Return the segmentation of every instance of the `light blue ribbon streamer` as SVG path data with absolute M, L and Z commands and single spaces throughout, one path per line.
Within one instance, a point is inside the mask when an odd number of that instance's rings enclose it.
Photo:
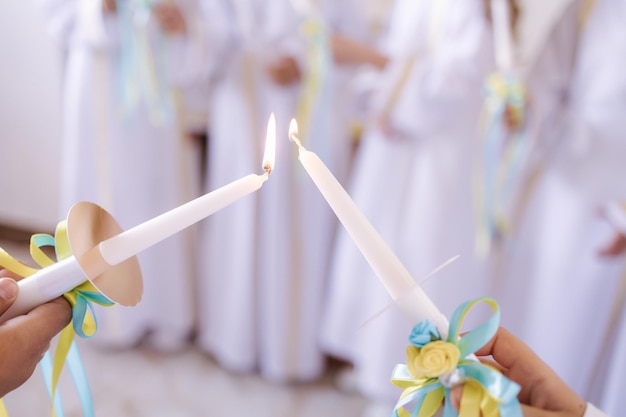
M 97 331 L 97 320 L 92 302 L 92 301 L 105 306 L 111 306 L 115 304 L 100 293 L 79 290 L 75 290 L 76 296 L 76 303 L 72 311 L 72 322 L 75 333 L 82 338 L 91 338 L 95 333 L 88 335 L 84 333 L 82 326 L 87 310 L 89 310 L 93 318 Z
M 64 409 L 62 403 L 61 395 L 58 391 L 53 397 L 52 390 L 52 361 L 51 356 L 49 351 L 46 352 L 41 360 L 40 359 L 39 365 L 43 375 L 44 380 L 48 393 L 49 397 L 53 400 L 53 406 L 56 417 L 65 417 L 64 413 Z
M 116 1 L 120 25 L 120 54 L 118 78 L 119 92 L 122 104 L 122 109 L 127 117 L 143 103 L 147 109 L 150 120 L 156 126 L 172 122 L 174 118 L 174 100 L 172 90 L 165 70 L 167 63 L 160 52 L 164 49 L 164 39 L 160 35 L 155 39 L 156 47 L 152 48 L 147 24 L 136 22 L 137 14 L 143 12 L 148 20 L 154 2 L 150 0 L 118 1 Z
M 92 396 L 84 367 L 75 341 L 72 341 L 66 358 L 66 362 L 76 389 L 84 417 L 94 417 L 95 415 Z M 91 300 L 107 307 L 115 304 L 101 293 L 75 289 L 76 303 L 72 309 L 72 325 L 75 333 L 81 337 L 88 338 L 96 334 L 86 335 L 81 327 L 88 309 L 90 312 L 97 330 L 97 320 Z M 53 407 L 56 417 L 65 417 L 60 392 L 52 394 L 52 377 L 53 367 L 50 353 L 48 350 L 40 362 L 39 362 L 49 396 L 53 402 Z M 54 236 L 46 234 L 32 235 L 31 240 L 38 248 L 47 247 L 54 248 L 57 259 L 61 257 L 57 250 L 56 240 Z
M 493 238 L 501 233 L 497 220 L 498 210 L 502 209 L 501 204 L 511 199 L 511 192 L 514 188 L 514 181 L 519 176 L 527 150 L 527 145 L 525 123 L 522 121 L 522 128 L 510 133 L 507 140 L 507 129 L 503 125 L 503 117 L 507 106 L 518 108 L 523 108 L 525 104 L 525 99 L 522 95 L 510 93 L 519 89 L 519 80 L 510 74 L 495 74 L 491 77 L 499 76 L 503 82 L 506 90 L 505 96 L 501 96 L 487 80 L 483 89 L 486 101 L 487 121 L 484 137 L 483 157 L 484 161 L 484 171 L 483 185 L 484 189 L 483 202 L 484 211 L 482 215 L 484 224 L 487 226 L 489 235 Z M 502 161 L 501 157 L 506 140 L 510 141 L 512 152 L 511 166 L 507 167 L 503 183 L 500 187 L 496 186 L 499 179 L 499 171 L 502 167 Z
M 75 387 L 78 395 L 84 417 L 95 417 L 95 414 L 92 395 L 84 368 L 76 343 L 72 342 L 66 361 L 68 367 Z M 65 417 L 61 396 L 61 392 L 57 392 L 53 400 L 52 387 L 52 360 L 49 350 L 39 363 L 44 379 L 48 393 L 53 402 L 54 411 L 57 417 Z

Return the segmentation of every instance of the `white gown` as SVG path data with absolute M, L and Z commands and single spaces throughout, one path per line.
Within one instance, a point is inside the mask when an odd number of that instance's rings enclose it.
M 300 85 L 282 87 L 272 83 L 264 68 L 271 60 L 283 56 L 295 56 L 302 64 L 304 45 L 298 35 L 299 21 L 290 2 L 281 0 L 269 2 L 247 0 L 239 2 L 214 1 L 213 14 L 206 17 L 208 22 L 231 22 L 213 35 L 226 39 L 223 48 L 215 51 L 221 64 L 216 70 L 211 100 L 210 137 L 208 154 L 207 191 L 218 188 L 244 175 L 260 173 L 267 121 L 271 112 L 276 114 L 278 132 L 276 164 L 269 179 L 259 191 L 215 214 L 202 223 L 200 235 L 199 330 L 198 345 L 227 369 L 237 372 L 259 371 L 263 377 L 273 381 L 310 380 L 320 376 L 324 368 L 324 357 L 317 344 L 317 339 L 332 227 L 332 213 L 299 165 L 296 148 L 287 138 L 289 121 L 296 113 Z M 310 137 L 306 145 L 314 151 L 322 138 Z
M 459 304 L 473 297 L 484 295 L 479 262 L 473 256 L 473 227 L 471 209 L 471 156 L 476 136 L 481 98 L 481 83 L 492 64 L 489 32 L 483 16 L 482 2 L 455 1 L 443 2 L 444 26 L 438 25 L 435 2 L 399 1 L 392 15 L 388 54 L 393 58 L 379 79 L 379 92 L 383 97 L 393 89 L 394 73 L 409 54 L 417 53 L 416 65 L 388 119 L 401 133 L 389 138 L 373 123 L 366 131 L 356 158 L 354 172 L 348 190 L 356 203 L 417 280 L 454 255 L 461 255 L 460 259 L 424 284 L 424 290 L 448 317 Z M 340 228 L 330 278 L 329 296 L 321 338 L 325 351 L 354 363 L 358 388 L 367 398 L 393 404 L 401 392 L 388 381 L 394 365 L 406 361 L 405 352 L 411 325 L 395 308 L 387 311 L 362 328 L 358 327 L 390 303 L 391 299 L 344 229 Z M 428 36 L 439 38 L 433 49 Z
M 63 139 L 61 201 L 62 216 L 66 215 L 70 206 L 79 201 L 86 200 L 100 204 L 114 216 L 123 228 L 129 228 L 177 206 L 191 198 L 186 158 L 185 139 L 177 123 L 176 106 L 156 115 L 142 101 L 132 105 L 121 96 L 132 92 L 127 85 L 121 89 L 123 74 L 119 63 L 132 55 L 122 55 L 120 22 L 115 15 L 103 15 L 100 1 L 89 2 L 52 0 L 43 3 L 43 9 L 52 32 L 67 51 L 65 66 L 63 101 Z M 144 294 L 140 305 L 130 308 L 117 306 L 98 309 L 99 329 L 94 341 L 109 346 L 123 347 L 132 346 L 148 335 L 156 348 L 169 350 L 183 345 L 191 333 L 193 322 L 191 276 L 192 248 L 187 233 L 180 233 L 144 251 L 138 256 L 144 280 Z M 186 71 L 187 39 L 165 39 L 150 22 L 149 33 L 157 58 L 163 58 L 165 63 L 176 62 Z M 163 64 L 162 82 L 168 93 L 172 91 L 174 80 L 182 81 L 182 74 Z M 130 85 L 137 87 L 137 78 Z
M 626 55 L 613 52 L 626 49 L 626 29 L 622 24 L 626 15 L 626 2 L 622 0 L 600 0 L 589 18 L 581 45 L 581 51 L 577 81 L 579 86 L 586 94 L 582 96 L 580 102 L 585 105 L 585 115 L 593 131 L 597 132 L 607 149 L 618 147 L 625 143 L 626 123 L 623 115 L 626 110 L 626 81 L 622 75 L 622 69 L 626 63 Z M 604 274 L 596 277 L 596 281 L 601 284 L 607 278 L 619 280 L 618 289 L 605 299 L 610 309 L 610 314 L 602 321 L 595 324 L 604 331 L 602 344 L 596 357 L 593 370 L 585 392 L 589 400 L 609 415 L 614 416 L 621 415 L 623 408 L 622 400 L 623 387 L 626 382 L 626 361 L 623 353 L 626 346 L 626 277 L 624 267 L 624 254 L 612 262 L 623 265 L 621 269 L 613 273 L 614 277 L 609 277 Z M 605 173 L 606 178 L 600 177 L 597 182 L 606 184 L 601 188 L 607 191 L 611 188 L 612 196 L 619 201 L 626 201 L 624 197 L 624 184 L 620 179 L 623 175 L 624 168 L 602 166 L 620 158 L 622 162 L 626 156 L 626 150 L 618 150 L 603 158 L 593 168 L 594 172 Z
M 571 2 L 554 28 L 535 66 L 530 70 L 528 84 L 534 113 L 530 114 L 530 131 L 535 133 L 539 149 L 543 148 L 543 167 L 520 228 L 507 270 L 497 278 L 499 286 L 496 295 L 503 307 L 502 323 L 527 343 L 573 388 L 584 397 L 588 397 L 588 385 L 605 344 L 606 327 L 615 308 L 614 301 L 623 275 L 624 259 L 601 258 L 596 252 L 612 238 L 613 228 L 597 213 L 601 203 L 624 195 L 624 187 L 619 178 L 624 175 L 623 160 L 625 156 L 622 116 L 625 100 L 613 94 L 615 82 L 624 84 L 614 63 L 606 65 L 613 53 L 613 46 L 605 50 L 598 46 L 607 39 L 604 35 L 607 25 L 601 23 L 612 1 L 599 1 L 581 31 L 579 26 L 582 2 Z M 611 27 L 621 27 L 616 19 Z M 599 33 L 603 33 L 602 40 L 598 45 Z M 545 151 L 549 146 L 557 152 Z

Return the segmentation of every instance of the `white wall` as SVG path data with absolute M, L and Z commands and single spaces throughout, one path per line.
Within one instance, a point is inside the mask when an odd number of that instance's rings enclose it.
M 60 137 L 61 133 L 60 116 L 61 53 L 46 31 L 35 0 L 0 0 L 0 219 L 0 224 L 6 224 L 35 231 L 50 232 L 60 218 L 58 206 Z

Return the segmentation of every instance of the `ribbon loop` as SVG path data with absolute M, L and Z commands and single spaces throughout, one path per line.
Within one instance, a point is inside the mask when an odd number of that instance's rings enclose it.
M 404 390 L 395 406 L 393 416 L 398 417 L 407 416 L 432 417 L 444 401 L 444 417 L 505 417 L 522 417 L 521 408 L 517 399 L 520 388 L 517 384 L 503 376 L 499 371 L 494 368 L 467 357 L 489 342 L 497 332 L 500 315 L 499 308 L 495 300 L 486 297 L 471 300 L 460 305 L 452 315 L 447 340 L 441 341 L 438 330 L 426 320 L 415 326 L 409 338 L 411 344 L 407 349 L 407 365 L 397 365 L 392 372 L 391 382 Z M 493 315 L 485 322 L 460 338 L 461 326 L 467 314 L 477 303 L 486 303 L 493 309 Z M 449 396 L 451 388 L 460 384 L 464 385 L 459 414 L 453 407 Z M 409 405 L 413 407 L 410 414 L 406 409 Z

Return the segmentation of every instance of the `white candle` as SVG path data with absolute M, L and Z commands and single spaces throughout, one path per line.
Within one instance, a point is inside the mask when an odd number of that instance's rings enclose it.
M 500 70 L 507 72 L 513 70 L 514 62 L 513 46 L 514 44 L 510 21 L 510 6 L 507 0 L 491 0 L 491 11 L 493 31 L 496 64 Z
M 86 277 L 74 256 L 71 256 L 39 271 L 25 279 L 18 281 L 19 290 L 17 299 L 0 317 L 0 324 L 10 319 L 27 313 L 37 306 L 45 303 L 71 290 L 86 281 Z
M 99 244 L 100 251 L 105 261 L 111 266 L 116 265 L 174 234 L 246 196 L 259 189 L 268 178 L 268 171 L 261 175 L 252 174 L 239 179 L 207 194 L 134 227 L 104 241 Z
M 300 162 L 349 234 L 394 301 L 409 321 L 414 324 L 426 319 L 430 320 L 442 332 L 447 332 L 448 326 L 448 321 L 414 279 L 353 201 L 346 191 L 316 154 L 305 149 L 297 137 L 297 123 L 292 119 L 289 136 L 298 146 Z
M 104 260 L 110 265 L 116 265 L 174 234 L 220 210 L 259 189 L 268 178 L 274 162 L 276 126 L 275 118 L 272 114 L 268 123 L 266 145 L 263 163 L 264 173 L 260 175 L 252 174 L 239 179 L 207 194 L 132 228 L 104 241 L 99 244 L 100 252 Z
M 246 176 L 130 229 L 101 242 L 88 253 L 96 253 L 96 258 L 101 257 L 111 268 L 136 255 L 140 252 L 261 188 L 274 166 L 276 133 L 275 119 L 273 113 L 268 123 L 266 145 L 262 166 L 266 173 L 259 175 L 253 174 Z M 17 299 L 11 308 L 0 317 L 0 323 L 17 316 L 27 313 L 37 306 L 60 296 L 93 277 L 82 268 L 74 255 L 17 282 L 20 288 Z M 90 271 L 97 276 L 108 268 L 105 264 L 97 264 L 97 270 Z M 90 224 L 78 225 L 90 229 Z

